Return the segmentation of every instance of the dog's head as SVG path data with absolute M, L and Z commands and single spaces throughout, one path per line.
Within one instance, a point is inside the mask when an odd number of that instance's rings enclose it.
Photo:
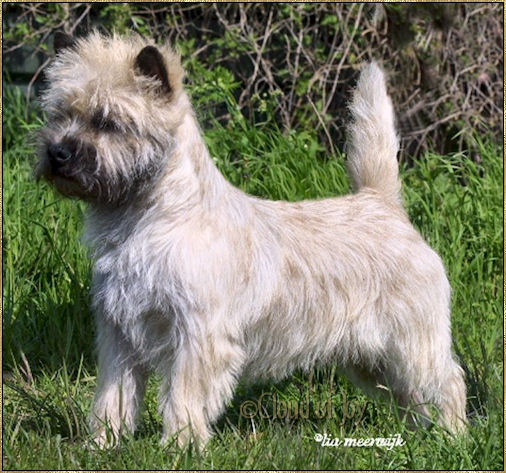
M 139 193 L 163 171 L 173 143 L 173 134 L 190 106 L 182 87 L 183 72 L 178 55 L 167 46 L 157 47 L 137 36 L 122 38 L 115 36 L 108 37 L 94 33 L 83 39 L 75 40 L 67 35 L 59 34 L 55 36 L 56 57 L 46 72 L 48 87 L 42 98 L 42 104 L 47 116 L 47 123 L 40 133 L 40 157 L 35 173 L 51 182 L 64 195 L 81 198 L 85 200 L 116 205 Z

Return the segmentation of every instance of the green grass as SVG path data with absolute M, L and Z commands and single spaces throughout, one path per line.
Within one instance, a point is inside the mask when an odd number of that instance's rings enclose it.
M 4 104 L 3 206 L 4 216 L 3 257 L 3 469 L 448 469 L 502 469 L 503 456 L 502 373 L 502 171 L 500 147 L 479 142 L 480 166 L 464 156 L 427 156 L 402 171 L 405 201 L 412 221 L 443 258 L 453 287 L 453 329 L 456 349 L 466 369 L 471 426 L 467 438 L 452 439 L 437 427 L 410 433 L 391 408 L 369 400 L 344 379 L 336 375 L 333 367 L 315 370 L 311 381 L 299 372 L 281 384 L 249 387 L 243 384 L 216 427 L 216 434 L 203 453 L 159 446 L 161 423 L 156 411 L 156 379 L 150 380 L 145 410 L 139 432 L 112 451 L 95 451 L 87 448 L 86 417 L 92 398 L 97 373 L 93 351 L 93 320 L 89 308 L 90 263 L 80 240 L 84 204 L 60 198 L 44 183 L 35 183 L 30 173 L 35 156 L 27 134 L 40 125 L 35 112 L 25 116 L 18 94 L 10 94 Z M 266 197 L 293 200 L 344 194 L 349 191 L 342 155 L 327 156 L 309 132 L 294 132 L 283 135 L 271 123 L 252 125 L 236 116 L 227 126 L 212 122 L 205 135 L 212 154 L 227 178 L 247 192 Z M 308 391 L 312 402 L 308 418 L 261 418 L 248 419 L 240 415 L 241 404 L 269 392 L 291 405 L 304 400 Z M 334 437 L 371 438 L 400 434 L 407 444 L 389 450 L 378 447 L 363 448 L 323 447 L 314 440 L 315 434 L 326 432 Z M 329 399 L 334 409 L 331 416 L 317 414 Z M 268 410 L 274 408 L 272 395 L 263 405 Z

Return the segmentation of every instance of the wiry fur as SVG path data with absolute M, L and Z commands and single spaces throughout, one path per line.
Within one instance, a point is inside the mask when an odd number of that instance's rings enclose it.
M 105 420 L 117 435 L 121 427 L 133 431 L 148 372 L 154 370 L 161 375 L 160 408 L 164 423 L 164 439 L 178 432 L 180 440 L 188 439 L 190 425 L 196 438 L 204 442 L 210 437 L 210 428 L 232 396 L 239 378 L 283 378 L 296 368 L 310 369 L 317 363 L 337 363 L 360 385 L 374 392 L 378 383 L 388 386 L 402 406 L 413 404 L 423 413 L 426 403 L 433 403 L 441 410 L 441 422 L 455 432 L 465 423 L 465 389 L 462 371 L 451 353 L 450 316 L 450 289 L 442 262 L 411 225 L 400 203 L 396 154 L 398 144 L 393 123 L 393 113 L 381 70 L 373 63 L 363 70 L 351 107 L 355 119 L 350 132 L 349 168 L 357 193 L 343 197 L 294 203 L 263 200 L 241 193 L 221 176 L 209 155 L 181 81 L 183 74 L 178 58 L 168 47 L 161 48 L 172 92 L 164 96 L 155 80 L 134 71 L 135 56 L 148 43 L 139 38 L 105 38 L 95 34 L 59 54 L 48 71 L 49 87 L 44 102 L 51 118 L 44 134 L 46 144 L 72 138 L 96 148 L 95 163 L 78 169 L 88 175 L 69 179 L 53 175 L 44 152 L 38 170 L 66 194 L 83 197 L 90 201 L 86 235 L 94 259 L 93 294 L 98 330 L 99 379 L 91 421 L 100 442 L 105 441 Z M 118 121 L 122 129 L 109 134 L 90 125 L 96 109 Z M 138 168 L 157 171 L 137 181 Z M 101 182 L 98 187 L 83 189 L 82 182 Z
M 379 191 L 386 198 L 392 201 L 400 201 L 400 189 L 401 185 L 398 176 L 398 167 L 396 157 L 399 146 L 394 124 L 394 114 L 392 105 L 386 91 L 385 81 L 381 70 L 376 63 L 372 63 L 361 73 L 353 101 L 350 107 L 354 120 L 349 129 L 348 153 L 349 157 L 347 163 L 350 176 L 357 190 L 366 187 Z

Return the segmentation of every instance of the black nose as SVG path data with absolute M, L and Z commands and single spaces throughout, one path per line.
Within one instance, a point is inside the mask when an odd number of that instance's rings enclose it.
M 72 156 L 71 152 L 65 145 L 61 144 L 53 144 L 48 147 L 47 152 L 51 162 L 57 165 L 62 165 L 69 160 Z

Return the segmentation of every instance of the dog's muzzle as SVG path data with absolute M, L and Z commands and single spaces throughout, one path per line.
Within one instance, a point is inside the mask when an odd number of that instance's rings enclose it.
M 48 145 L 47 151 L 47 155 L 53 171 L 57 171 L 71 160 L 73 153 L 66 144 L 62 143 Z
M 51 173 L 62 177 L 75 177 L 79 174 L 91 174 L 96 168 L 96 159 L 97 155 L 96 148 L 91 144 L 70 138 L 66 138 L 58 142 L 48 144 L 46 148 L 47 159 L 50 165 Z

